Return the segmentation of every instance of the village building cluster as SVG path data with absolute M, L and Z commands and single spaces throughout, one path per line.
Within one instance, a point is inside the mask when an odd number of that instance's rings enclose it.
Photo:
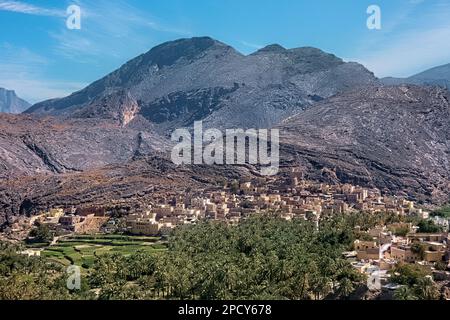
M 251 181 L 229 182 L 224 186 L 160 195 L 154 198 L 151 203 L 145 203 L 130 209 L 121 218 L 112 218 L 111 209 L 94 207 L 88 208 L 52 209 L 38 216 L 29 219 L 28 223 L 32 225 L 37 221 L 50 227 L 60 234 L 81 233 L 108 233 L 119 232 L 136 235 L 155 236 L 166 236 L 175 228 L 185 225 L 195 224 L 203 220 L 213 220 L 231 224 L 236 224 L 250 216 L 264 212 L 276 214 L 286 220 L 301 219 L 313 221 L 319 229 L 320 220 L 333 215 L 348 212 L 363 212 L 374 215 L 386 213 L 394 215 L 414 217 L 421 219 L 431 219 L 428 211 L 416 207 L 414 202 L 399 197 L 382 195 L 380 190 L 360 187 L 348 184 L 335 185 L 305 180 L 299 171 L 293 170 L 281 180 L 269 177 L 260 178 Z M 418 233 L 416 227 L 409 223 L 399 223 L 378 227 L 364 232 L 364 240 L 355 240 L 354 251 L 345 253 L 346 257 L 351 260 L 354 267 L 370 276 L 375 270 L 385 272 L 400 262 L 409 263 L 419 263 L 432 268 L 438 263 L 449 263 L 450 253 L 448 229 L 450 219 L 433 217 L 434 223 L 442 227 L 443 233 L 430 234 Z M 394 230 L 405 229 L 404 235 L 396 235 Z

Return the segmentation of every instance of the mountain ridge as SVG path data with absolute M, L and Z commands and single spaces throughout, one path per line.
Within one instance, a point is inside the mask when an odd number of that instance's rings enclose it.
M 29 108 L 31 105 L 26 101 L 18 97 L 15 91 L 13 90 L 9 90 L 2 88 L 0 88 L 0 113 L 10 113 L 17 114 L 22 112 Z
M 389 77 L 380 79 L 381 82 L 388 85 L 411 84 L 419 85 L 440 86 L 446 88 L 450 90 L 450 63 L 431 68 L 419 73 L 409 77 L 405 78 L 401 78 Z
M 251 128 L 272 127 L 286 117 L 294 114 L 315 103 L 319 99 L 323 99 L 349 89 L 377 83 L 375 76 L 361 65 L 354 63 L 347 63 L 333 55 L 311 47 L 285 49 L 280 46 L 272 45 L 246 56 L 226 44 L 207 37 L 200 38 L 181 39 L 156 46 L 146 53 L 131 60 L 115 71 L 85 88 L 65 98 L 46 101 L 33 106 L 25 113 L 69 117 L 90 117 L 94 114 L 99 117 L 108 118 L 124 107 L 113 101 L 119 101 L 124 93 L 137 105 L 136 115 L 140 115 L 155 126 L 160 133 L 168 134 L 172 130 L 183 126 L 191 126 L 193 121 L 204 119 L 205 126 L 221 128 L 226 125 L 236 127 Z M 103 114 L 92 112 L 92 106 L 101 105 L 105 99 L 117 107 L 115 111 L 109 110 Z
M 35 105 L 23 115 L 0 115 L 0 177 L 5 183 L 0 188 L 0 207 L 8 214 L 20 214 L 25 203 L 34 203 L 25 210 L 27 214 L 52 205 L 97 205 L 109 197 L 117 200 L 138 201 L 142 195 L 150 196 L 154 189 L 171 188 L 157 183 L 176 183 L 181 189 L 192 183 L 251 176 L 256 171 L 252 166 L 236 167 L 196 166 L 176 167 L 170 160 L 171 143 L 167 137 L 174 128 L 189 127 L 194 121 L 203 120 L 204 127 L 227 128 L 280 128 L 281 168 L 294 167 L 303 171 L 308 178 L 334 183 L 350 183 L 379 188 L 384 192 L 428 203 L 446 203 L 449 199 L 450 182 L 449 147 L 450 93 L 442 88 L 412 85 L 385 86 L 361 64 L 344 61 L 336 56 L 311 47 L 286 49 L 278 45 L 270 45 L 246 56 L 227 45 L 209 38 L 199 38 L 165 43 L 130 61 L 117 70 L 66 98 L 49 100 Z

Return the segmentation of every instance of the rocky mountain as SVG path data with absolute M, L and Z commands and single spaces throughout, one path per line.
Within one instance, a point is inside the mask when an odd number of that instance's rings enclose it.
M 345 182 L 379 188 L 387 192 L 414 198 L 419 201 L 447 202 L 450 194 L 450 93 L 445 88 L 410 85 L 384 86 L 360 64 L 349 63 L 315 48 L 286 49 L 277 45 L 270 45 L 248 56 L 243 55 L 226 45 L 210 38 L 192 38 L 165 43 L 132 60 L 117 70 L 80 91 L 65 98 L 46 101 L 33 106 L 22 115 L 0 115 L 0 224 L 16 214 L 30 214 L 48 206 L 61 206 L 101 204 L 110 201 L 131 203 L 150 198 L 158 193 L 195 186 L 213 185 L 219 181 L 251 176 L 259 171 L 252 167 L 202 166 L 177 167 L 170 160 L 170 143 L 166 135 L 175 128 L 191 126 L 195 120 L 203 120 L 205 127 L 228 128 L 255 128 L 278 126 L 281 134 L 281 167 L 301 167 L 308 178 L 331 182 Z
M 124 163 L 136 156 L 144 154 L 152 154 L 164 150 L 167 146 L 167 140 L 148 128 L 144 131 L 131 128 L 124 128 L 108 120 L 78 119 L 71 119 L 62 120 L 50 117 L 38 118 L 27 115 L 16 115 L 0 114 L 0 179 L 25 175 L 46 174 L 56 174 L 78 172 L 111 164 Z
M 394 78 L 390 77 L 381 79 L 383 83 L 388 85 L 409 84 L 423 85 L 440 86 L 445 88 L 450 89 L 450 63 L 445 65 L 439 66 L 425 71 L 413 76 L 406 78 Z
M 0 88 L 0 113 L 12 113 L 16 114 L 20 113 L 24 111 L 30 107 L 30 104 L 24 100 L 19 98 L 13 90 L 7 90 L 3 88 Z
M 280 127 L 282 146 L 282 159 L 285 165 L 299 165 L 313 178 L 327 181 L 346 182 L 375 187 L 396 194 L 409 196 L 421 201 L 447 202 L 450 198 L 450 109 L 450 93 L 440 87 L 405 86 L 372 87 L 341 94 L 323 102 L 285 121 Z
M 449 200 L 450 180 L 450 129 L 447 125 L 450 119 L 450 93 L 442 88 L 411 86 L 375 86 L 360 90 L 355 90 L 331 97 L 296 115 L 285 120 L 279 127 L 281 135 L 281 168 L 302 168 L 307 178 L 328 182 L 345 182 L 379 188 L 384 192 L 426 202 L 443 203 Z M 0 127 L 3 136 L 0 140 L 3 182 L 0 188 L 0 211 L 7 214 L 3 219 L 53 205 L 69 206 L 120 203 L 132 204 L 164 192 L 172 192 L 193 186 L 198 187 L 216 184 L 220 181 L 254 176 L 260 171 L 250 166 L 233 167 L 225 166 L 175 166 L 169 159 L 164 138 L 155 133 L 148 135 L 134 128 L 125 128 L 109 120 L 87 119 L 58 119 L 45 117 L 37 120 L 34 116 L 3 116 Z M 19 171 L 28 173 L 19 179 L 13 174 Z M 59 137 L 59 143 L 47 142 L 53 137 Z M 10 130 L 5 134 L 5 127 L 15 128 Z M 88 127 L 99 127 L 94 132 Z
M 233 127 L 270 127 L 316 102 L 352 88 L 375 84 L 377 80 L 373 74 L 357 63 L 346 63 L 335 56 L 314 48 L 286 49 L 278 45 L 271 45 L 247 56 L 243 55 L 227 45 L 207 37 L 183 39 L 159 45 L 148 52 L 130 61 L 120 68 L 84 89 L 65 98 L 47 101 L 34 105 L 26 113 L 60 116 L 68 118 L 102 118 L 113 119 L 125 126 L 138 115 L 153 125 L 160 132 L 167 133 L 176 128 L 190 126 L 197 120 L 204 120 L 206 127 L 228 128 Z
M 146 208 L 155 198 L 185 192 L 189 188 L 202 188 L 219 185 L 225 180 L 230 180 L 254 177 L 249 169 L 244 166 L 238 167 L 197 165 L 199 166 L 177 167 L 168 158 L 157 156 L 138 156 L 124 164 L 114 164 L 81 172 L 54 174 L 37 174 L 30 176 L 24 176 L 19 179 L 15 178 L 4 179 L 0 185 L 0 229 L 5 222 L 12 222 L 19 215 L 31 215 L 50 207 L 93 206 L 97 205 L 102 206 L 141 207 Z

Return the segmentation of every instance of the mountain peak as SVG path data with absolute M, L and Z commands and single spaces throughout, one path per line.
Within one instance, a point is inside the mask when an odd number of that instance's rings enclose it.
M 268 53 L 281 53 L 286 52 L 286 49 L 280 45 L 278 44 L 271 44 L 261 49 L 256 52 L 255 53 L 255 54 Z
M 428 80 L 426 79 L 443 80 L 450 80 L 450 62 L 449 64 L 441 65 L 427 70 L 413 76 L 410 78 L 417 79 L 423 79 Z
M 0 94 L 3 95 L 17 96 L 15 90 L 9 90 L 5 88 L 1 88 L 0 86 Z
M 311 63 L 309 62 L 329 64 L 329 66 L 342 64 L 343 60 L 333 55 L 314 47 L 302 47 L 290 49 L 287 49 L 278 44 L 271 44 L 257 51 L 251 55 L 258 56 L 256 55 L 275 54 L 281 54 L 291 58 L 291 59 L 297 63 Z
M 227 47 L 224 43 L 207 36 L 203 37 L 183 38 L 163 43 L 153 48 L 152 50 L 157 49 L 178 48 L 176 49 L 189 48 L 196 48 L 200 50 L 205 50 L 215 45 Z
M 326 52 L 320 49 L 313 47 L 298 47 L 300 48 L 295 48 L 287 50 L 290 52 L 290 53 L 300 57 L 325 57 L 337 59 L 337 60 L 341 61 L 343 60 L 339 58 L 332 54 Z
M 156 64 L 160 67 L 169 66 L 173 64 L 180 59 L 183 58 L 190 60 L 203 53 L 211 49 L 219 49 L 228 50 L 232 48 L 221 42 L 208 37 L 195 37 L 191 38 L 186 38 L 168 42 L 166 42 L 153 48 L 148 52 L 144 56 L 154 64 Z
M 43 102 L 32 107 L 26 113 L 39 113 L 43 114 L 84 117 L 98 117 L 119 120 L 124 124 L 137 115 L 155 124 L 160 132 L 165 134 L 174 128 L 191 126 L 194 121 L 202 119 L 211 127 L 225 127 L 264 128 L 272 126 L 283 118 L 307 107 L 318 99 L 326 98 L 344 90 L 375 82 L 373 75 L 364 68 L 354 68 L 350 65 L 346 66 L 343 61 L 318 49 L 306 48 L 288 50 L 278 45 L 272 45 L 260 50 L 258 54 L 248 56 L 241 54 L 231 47 L 209 37 L 198 37 L 167 42 L 130 61 L 117 70 L 80 91 L 64 99 Z M 128 91 L 130 99 L 125 95 L 120 90 Z
M 4 88 L 0 88 L 0 112 L 11 113 L 20 113 L 26 110 L 30 105 L 29 103 L 19 98 L 14 90 L 9 90 Z

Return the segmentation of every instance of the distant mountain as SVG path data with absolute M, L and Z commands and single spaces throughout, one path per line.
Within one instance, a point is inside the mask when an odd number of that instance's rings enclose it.
M 357 63 L 346 63 L 341 59 L 317 49 L 308 47 L 288 50 L 278 45 L 271 45 L 247 56 L 243 55 L 227 45 L 207 37 L 183 39 L 162 44 L 127 63 L 119 69 L 92 84 L 86 88 L 65 98 L 46 101 L 33 106 L 26 113 L 54 115 L 72 118 L 102 118 L 113 119 L 123 125 L 133 124 L 135 118 L 152 123 L 159 132 L 167 133 L 175 128 L 190 126 L 197 120 L 204 120 L 206 127 L 270 127 L 317 102 L 340 92 L 377 83 L 373 74 Z
M 20 113 L 24 111 L 30 107 L 30 104 L 24 100 L 19 98 L 13 90 L 7 90 L 3 88 L 0 88 L 0 112 L 3 113 L 16 113 L 14 114 Z
M 375 187 L 397 194 L 415 198 L 420 201 L 431 201 L 443 203 L 450 201 L 450 98 L 450 94 L 447 90 L 435 87 L 410 86 L 390 86 L 372 87 L 365 90 L 356 90 L 335 96 L 285 121 L 280 127 L 282 147 L 281 158 L 287 166 L 294 165 L 302 167 L 312 178 L 332 182 L 344 182 Z
M 408 78 L 396 78 L 390 77 L 381 79 L 382 83 L 389 85 L 407 84 L 426 85 L 431 85 L 440 86 L 445 88 L 450 89 L 450 64 L 440 66 L 430 69 Z

